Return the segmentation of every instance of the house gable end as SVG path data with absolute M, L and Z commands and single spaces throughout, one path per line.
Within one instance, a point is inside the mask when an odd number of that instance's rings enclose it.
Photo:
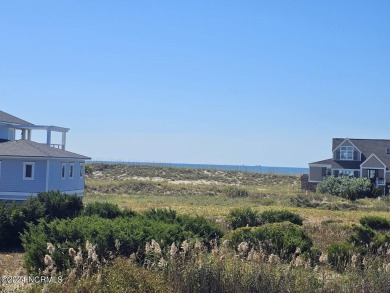
M 340 148 L 343 147 L 348 147 L 352 146 L 354 148 L 353 157 L 353 161 L 361 161 L 362 157 L 362 153 L 360 149 L 349 139 L 347 138 L 335 147 L 332 152 L 333 152 L 333 159 L 336 160 L 340 160 Z M 334 139 L 333 144 L 334 146 L 334 144 L 337 139 Z
M 386 168 L 386 164 L 383 163 L 375 154 L 371 154 L 361 165 L 362 168 Z

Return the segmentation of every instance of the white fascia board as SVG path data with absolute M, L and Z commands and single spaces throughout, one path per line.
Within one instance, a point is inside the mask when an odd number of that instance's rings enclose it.
M 5 160 L 7 159 L 12 160 L 68 160 L 76 162 L 83 162 L 87 159 L 72 158 L 66 157 L 33 157 L 23 156 L 25 157 L 19 156 L 0 156 L 0 159 Z
M 67 132 L 71 129 L 57 126 L 53 126 L 35 125 L 18 125 L 19 130 L 20 129 L 43 130 L 48 130 L 60 132 Z
M 332 165 L 330 164 L 309 164 L 310 167 L 330 167 L 330 169 Z
M 71 129 L 69 128 L 61 127 L 57 126 L 43 125 L 37 125 L 21 124 L 6 122 L 1 122 L 0 120 L 0 125 L 5 125 L 14 128 L 18 129 L 41 130 L 48 130 L 60 132 L 67 132 Z

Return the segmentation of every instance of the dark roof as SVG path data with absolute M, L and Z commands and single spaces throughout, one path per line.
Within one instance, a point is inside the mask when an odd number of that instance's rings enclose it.
M 30 157 L 61 158 L 78 159 L 87 160 L 91 158 L 85 156 L 48 146 L 48 145 L 31 141 L 25 140 L 18 140 L 16 141 L 9 141 L 0 143 L 0 157 Z
M 387 148 L 390 148 L 390 139 L 349 139 L 362 153 L 362 161 L 359 163 L 363 163 L 366 159 L 370 157 L 371 154 L 375 154 L 389 169 L 390 165 L 390 154 L 387 154 Z M 332 148 L 333 150 L 343 142 L 346 138 L 333 138 Z
M 320 164 L 327 165 L 331 165 L 331 168 L 334 169 L 360 169 L 360 166 L 361 162 L 359 161 L 344 161 L 329 159 L 325 159 L 327 160 L 323 160 L 311 163 L 309 164 L 317 164 L 322 165 Z
M 323 160 L 310 163 L 308 164 L 329 164 L 327 165 L 332 164 L 333 160 L 334 159 L 325 159 L 327 160 Z
M 360 169 L 360 166 L 361 162 L 359 161 L 350 161 L 334 160 L 332 163 L 332 169 Z
M 24 120 L 7 113 L 2 111 L 0 111 L 0 122 L 3 122 L 17 124 L 30 125 L 32 126 L 33 124 Z

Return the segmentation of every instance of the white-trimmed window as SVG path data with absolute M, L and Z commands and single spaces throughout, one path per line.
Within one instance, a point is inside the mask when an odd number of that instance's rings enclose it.
M 69 163 L 69 178 L 72 179 L 74 178 L 74 163 Z
M 390 154 L 390 147 L 387 147 L 386 149 L 386 153 L 389 154 Z
M 62 163 L 61 166 L 61 179 L 65 179 L 66 175 L 66 163 Z
M 23 165 L 23 179 L 26 180 L 34 180 L 34 175 L 35 163 L 33 162 L 24 162 Z
M 80 163 L 80 167 L 79 176 L 81 178 L 83 178 L 85 173 L 85 165 L 84 163 Z
M 341 169 L 343 170 L 339 170 L 339 176 L 354 177 L 354 170 L 352 169 Z
M 354 147 L 352 146 L 341 146 L 340 149 L 340 160 L 353 160 L 354 151 Z

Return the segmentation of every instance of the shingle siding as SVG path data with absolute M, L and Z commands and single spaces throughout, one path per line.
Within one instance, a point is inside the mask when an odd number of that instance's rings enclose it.
M 320 181 L 325 177 L 326 173 L 326 167 L 313 167 L 311 166 L 309 170 L 310 170 L 310 175 L 309 180 L 312 181 L 316 181 L 314 182 Z
M 375 156 L 373 156 L 370 158 L 362 164 L 362 167 L 367 168 L 384 168 L 383 162 L 382 164 Z

